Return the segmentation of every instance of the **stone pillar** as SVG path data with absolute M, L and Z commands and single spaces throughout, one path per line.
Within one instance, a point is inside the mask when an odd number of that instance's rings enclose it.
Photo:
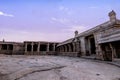
M 63 52 L 67 52 L 67 47 L 68 46 L 64 45 L 65 51 Z
M 65 50 L 63 45 L 61 46 L 62 48 L 62 52 L 66 51 Z
M 76 52 L 76 49 L 75 42 L 71 43 L 73 44 L 73 52 Z
M 80 50 L 80 46 L 79 42 L 76 42 L 76 51 L 79 52 Z
M 72 52 L 71 49 L 70 43 L 69 45 L 68 43 L 69 52 Z
M 103 55 L 104 52 L 103 52 L 101 44 L 100 44 L 96 47 L 98 47 L 97 50 L 98 48 L 96 55 L 96 59 L 104 60 Z
M 60 48 L 60 53 L 62 50 L 61 49 L 61 45 L 59 48 Z
M 81 45 L 80 44 L 81 50 L 82 55 L 86 55 L 86 47 L 87 45 L 85 43 L 85 37 L 81 37 L 80 39 Z
M 40 50 L 40 42 L 38 44 L 37 51 L 39 54 Z
M 53 51 L 55 51 L 55 42 L 53 45 Z
M 34 45 L 32 41 L 31 46 L 32 44 L 32 50 L 31 50 L 33 53 L 33 45 Z
M 96 59 L 97 57 L 100 53 L 101 49 L 102 50 L 99 44 L 98 43 L 98 36 L 101 34 L 99 33 L 94 33 L 93 35 L 94 37 L 96 50 L 95 53 L 96 51 Z
M 114 52 L 114 49 L 111 43 L 109 43 L 110 47 L 112 51 L 112 62 L 114 59 L 114 54 L 113 56 Z
M 58 52 L 61 52 L 61 47 L 59 47 L 60 51 Z
M 47 52 L 49 52 L 49 42 L 47 45 Z
M 0 51 L 1 49 L 1 43 L 0 45 Z
M 6 44 L 7 46 L 7 50 L 9 50 L 9 46 L 10 45 Z
M 27 51 L 27 43 L 25 43 L 25 54 Z

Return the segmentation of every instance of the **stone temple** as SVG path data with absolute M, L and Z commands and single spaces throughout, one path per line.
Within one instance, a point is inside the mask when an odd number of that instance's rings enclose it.
M 120 58 L 120 19 L 119 21 L 116 17 L 116 13 L 113 11 L 112 11 L 108 14 L 109 18 L 109 21 L 106 21 L 106 22 L 96 26 L 93 28 L 82 33 L 78 33 L 78 31 L 75 31 L 75 36 L 73 38 L 66 40 L 63 42 L 57 42 L 33 41 L 25 41 L 22 43 L 16 42 L 12 42 L 0 41 L 0 54 L 15 55 L 56 55 L 67 56 L 76 57 L 87 56 L 91 56 L 95 58 L 96 59 L 108 61 L 112 61 L 117 58 Z

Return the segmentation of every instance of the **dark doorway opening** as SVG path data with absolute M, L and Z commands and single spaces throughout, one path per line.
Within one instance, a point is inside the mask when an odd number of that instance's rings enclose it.
M 52 51 L 53 51 L 53 44 L 50 44 L 49 46 L 49 50 Z
M 103 43 L 105 44 L 101 44 L 102 51 L 104 60 L 107 61 L 112 61 L 112 51 L 110 47 L 109 43 Z
M 120 41 L 117 41 L 112 43 L 114 48 L 115 48 L 115 50 L 116 58 L 120 58 Z
M 2 50 L 7 50 L 7 45 L 6 44 L 2 44 Z
M 31 51 L 32 49 L 32 45 L 28 44 L 27 47 L 27 51 Z
M 86 37 L 85 40 L 86 53 L 86 56 L 90 56 L 94 54 L 96 54 L 96 50 L 95 43 L 94 35 L 90 35 Z
M 47 45 L 43 44 L 41 44 L 40 47 L 40 51 L 47 51 Z
M 39 45 L 35 44 L 33 46 L 33 51 L 37 51 L 38 46 Z
M 71 43 L 70 42 L 71 52 L 73 52 L 73 44 Z
M 95 40 L 96 39 L 92 38 L 90 40 L 90 46 L 91 54 L 96 54 L 96 49 L 95 44 Z
M 8 50 L 13 50 L 13 45 L 11 43 L 8 47 Z

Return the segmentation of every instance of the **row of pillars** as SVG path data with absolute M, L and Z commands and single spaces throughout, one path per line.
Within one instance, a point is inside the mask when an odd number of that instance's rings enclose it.
M 72 43 L 66 44 L 59 47 L 58 46 L 58 51 L 63 52 L 79 52 L 80 50 L 80 43 L 78 42 L 74 42 Z
M 31 45 L 31 51 L 33 52 L 34 44 L 35 44 L 37 43 L 31 42 L 31 44 L 30 43 L 25 43 L 25 52 L 27 52 L 28 45 L 27 47 L 27 45 L 30 44 Z M 40 52 L 40 49 L 41 45 L 40 47 L 41 43 L 39 42 L 38 41 L 37 46 L 37 52 Z M 51 51 L 50 50 L 50 43 L 46 43 L 47 47 L 47 52 Z M 55 51 L 55 47 L 56 47 L 54 42 L 53 45 L 53 51 Z
M 0 44 L 0 50 L 13 50 L 14 49 L 12 44 Z

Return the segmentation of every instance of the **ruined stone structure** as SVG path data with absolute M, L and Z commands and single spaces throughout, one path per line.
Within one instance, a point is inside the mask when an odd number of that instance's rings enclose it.
M 23 43 L 9 42 L 1 41 L 0 44 L 0 53 L 3 54 L 17 54 L 34 55 L 47 55 L 45 54 L 52 55 L 57 55 L 70 56 L 75 57 L 88 56 L 92 56 L 96 59 L 111 61 L 115 59 L 113 58 L 120 58 L 120 19 L 119 21 L 116 17 L 116 13 L 113 11 L 111 11 L 108 15 L 110 19 L 106 22 L 95 27 L 82 33 L 78 34 L 78 31 L 75 31 L 75 35 L 74 38 L 72 38 L 60 43 L 56 42 L 45 42 L 41 41 L 37 42 L 33 41 L 26 41 Z
M 24 54 L 24 44 L 22 43 L 14 42 L 10 42 L 0 41 L 0 54 L 6 54 L 10 55 L 15 54 L 20 54 L 20 55 Z
M 59 55 L 78 56 L 76 57 L 83 56 L 93 56 L 97 59 L 106 60 L 111 61 L 115 59 L 113 58 L 120 58 L 120 19 L 119 21 L 116 17 L 116 13 L 113 11 L 111 11 L 108 15 L 110 19 L 110 20 L 91 29 L 79 34 L 77 33 L 79 32 L 75 31 L 75 37 L 65 41 L 61 43 L 57 46 L 58 52 L 59 50 Z
M 44 55 L 48 54 L 49 55 L 53 55 L 57 54 L 55 53 L 57 44 L 59 43 L 55 42 L 47 42 L 43 41 L 45 42 L 41 41 L 37 42 L 33 41 L 26 41 L 23 43 L 9 42 L 2 42 L 4 41 L 0 42 L 0 54 L 4 54 L 13 55 L 11 54 L 20 55 Z
M 27 55 L 47 55 L 45 54 L 51 55 L 55 55 L 56 53 L 56 47 L 58 43 L 56 42 L 47 42 L 43 41 L 45 42 L 41 41 L 37 42 L 33 41 L 26 41 L 24 42 L 25 50 L 24 54 Z

